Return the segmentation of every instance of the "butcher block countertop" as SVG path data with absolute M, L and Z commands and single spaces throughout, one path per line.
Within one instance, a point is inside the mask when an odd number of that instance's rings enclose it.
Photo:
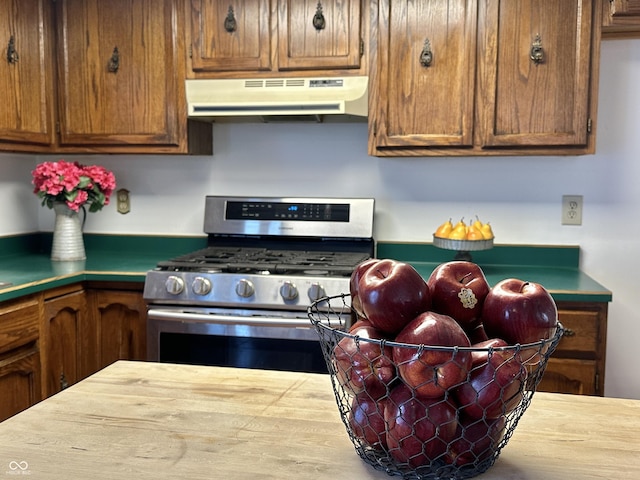
M 381 479 L 394 478 L 376 470 L 358 458 L 339 418 L 328 375 L 121 361 L 0 424 L 0 478 L 20 478 L 24 475 L 45 480 L 193 479 Z M 640 443 L 640 401 L 543 393 L 536 393 L 530 406 L 498 460 L 480 479 L 640 479 L 640 461 L 637 454 Z

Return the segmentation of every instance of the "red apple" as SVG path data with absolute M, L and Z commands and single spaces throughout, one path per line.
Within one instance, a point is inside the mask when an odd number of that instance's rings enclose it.
M 507 342 L 500 338 L 494 338 L 490 339 L 486 339 L 478 342 L 472 342 L 472 348 L 476 350 L 472 350 L 472 366 L 478 366 L 486 361 L 490 348 L 500 347 L 504 347 L 509 346 Z
M 481 419 L 494 419 L 511 412 L 521 402 L 527 375 L 527 371 L 516 354 L 515 350 L 493 350 L 488 349 L 474 353 L 474 360 L 468 381 L 457 386 L 453 391 L 453 395 L 457 402 L 462 413 L 472 418 Z M 484 343 L 488 346 L 499 347 L 506 343 L 498 338 Z
M 364 316 L 379 330 L 386 334 L 395 334 L 420 313 L 429 310 L 431 303 L 429 288 L 420 274 L 409 264 L 388 259 L 384 259 L 369 267 L 362 275 L 358 284 L 358 296 Z
M 386 424 L 384 418 L 384 414 L 388 400 L 386 397 L 377 401 L 373 399 L 365 392 L 353 397 L 351 409 L 349 413 L 349 424 L 354 435 L 367 445 L 376 448 L 387 448 L 386 435 Z
M 380 339 L 385 338 L 367 321 L 360 321 L 350 330 L 350 334 L 359 338 L 343 337 L 334 348 L 335 367 L 337 379 L 344 388 L 356 394 L 366 391 L 375 401 L 387 393 L 387 386 L 396 379 L 396 369 L 392 359 L 392 349 L 386 345 L 383 349 L 379 342 L 368 342 L 363 339 Z
M 550 338 L 555 334 L 558 322 L 558 315 L 555 301 L 546 289 L 539 284 L 511 278 L 501 281 L 492 288 L 485 299 L 482 315 L 482 320 L 485 330 L 489 337 L 499 337 L 511 344 L 526 344 Z
M 434 269 L 427 281 L 430 289 L 433 311 L 450 316 L 460 323 L 466 331 L 470 331 L 479 324 L 484 300 L 490 289 L 489 285 L 481 268 L 476 263 L 465 261 L 452 261 L 441 264 Z
M 385 411 L 385 419 L 387 426 L 387 432 L 386 439 L 390 455 L 398 462 L 407 464 L 413 468 L 430 463 L 445 456 L 449 442 L 455 439 L 455 434 L 458 426 L 456 408 L 449 400 L 441 399 L 426 399 L 417 397 L 406 385 L 400 384 L 390 394 Z
M 476 465 L 492 457 L 504 435 L 505 429 L 505 417 L 500 417 L 490 420 L 479 420 L 463 417 L 460 418 L 455 440 L 450 445 L 445 458 L 449 463 L 459 466 L 475 464 Z
M 355 267 L 350 277 L 350 284 L 351 306 L 356 313 L 358 317 L 364 317 L 358 293 L 358 288 L 359 282 L 364 272 L 373 265 L 379 262 L 379 260 L 371 258 L 362 262 Z
M 401 377 L 407 384 L 415 389 L 418 395 L 428 398 L 437 397 L 443 397 L 446 391 L 466 379 L 472 362 L 471 352 L 462 350 L 428 348 L 429 346 L 462 347 L 470 347 L 470 341 L 462 328 L 455 320 L 448 316 L 429 311 L 419 315 L 404 328 L 396 337 L 395 342 L 427 346 L 427 348 L 415 348 L 404 346 L 393 346 L 393 359 Z
M 467 331 L 468 336 L 471 343 L 474 344 L 484 341 L 489 340 L 488 336 L 486 332 L 482 323 L 479 323 L 476 327 L 469 331 Z

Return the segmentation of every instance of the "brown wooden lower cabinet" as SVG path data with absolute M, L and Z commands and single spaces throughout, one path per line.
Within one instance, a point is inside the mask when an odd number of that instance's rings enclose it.
M 41 398 L 40 378 L 41 372 L 38 340 L 39 296 L 33 295 L 20 299 L 10 301 L 0 304 L 0 422 L 38 402 Z
M 607 316 L 608 303 L 558 302 L 559 319 L 565 329 L 565 333 L 559 344 L 557 349 L 549 360 L 546 371 L 539 385 L 537 390 L 564 393 L 604 396 L 604 383 L 606 348 Z
M 51 290 L 44 293 L 44 303 L 40 329 L 41 338 L 42 390 L 43 398 L 50 396 L 94 373 L 104 367 L 120 359 L 141 360 L 146 357 L 146 306 L 142 298 L 142 286 L 135 285 L 131 290 L 121 290 L 88 288 L 84 283 Z
M 120 359 L 135 360 L 146 360 L 146 305 L 140 291 L 93 289 L 87 292 L 89 306 L 92 316 L 92 323 L 97 335 L 98 347 L 93 357 L 96 363 L 94 365 L 96 371 Z
M 86 305 L 85 293 L 81 284 L 68 287 L 63 287 L 44 292 L 44 300 L 43 313 L 41 317 L 41 335 L 40 342 L 41 348 L 42 380 L 43 398 L 50 396 L 86 377 L 92 372 L 83 367 L 83 357 L 91 352 L 82 347 L 89 345 L 85 330 L 87 324 L 90 320 Z
M 40 356 L 37 346 L 33 345 L 24 349 L 20 349 L 11 356 L 0 360 L 0 422 L 5 419 L 35 404 L 41 399 L 40 375 Z
M 142 284 L 102 282 L 66 286 L 0 304 L 0 421 L 3 420 L 120 359 L 141 360 L 146 359 L 146 305 L 142 297 Z M 551 359 L 537 390 L 566 393 L 603 396 L 606 349 L 607 303 L 558 302 L 559 317 L 566 331 Z

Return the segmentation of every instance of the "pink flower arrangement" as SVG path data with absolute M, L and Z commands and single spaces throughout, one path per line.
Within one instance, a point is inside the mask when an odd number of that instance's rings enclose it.
M 61 160 L 56 162 L 45 162 L 38 165 L 32 172 L 34 189 L 34 193 L 42 199 L 42 204 L 52 209 L 55 202 L 65 202 L 70 209 L 77 211 L 89 204 L 89 212 L 95 212 L 101 210 L 104 206 L 109 204 L 110 197 L 116 186 L 115 175 L 101 166 L 85 166 L 75 162 L 68 162 Z

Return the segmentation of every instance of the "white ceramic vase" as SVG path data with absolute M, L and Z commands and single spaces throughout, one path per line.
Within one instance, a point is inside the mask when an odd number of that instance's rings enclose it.
M 72 210 L 64 203 L 60 202 L 54 204 L 53 208 L 56 215 L 53 236 L 53 241 L 51 255 L 51 260 L 56 261 L 77 261 L 86 259 L 82 229 L 82 225 L 79 213 Z

